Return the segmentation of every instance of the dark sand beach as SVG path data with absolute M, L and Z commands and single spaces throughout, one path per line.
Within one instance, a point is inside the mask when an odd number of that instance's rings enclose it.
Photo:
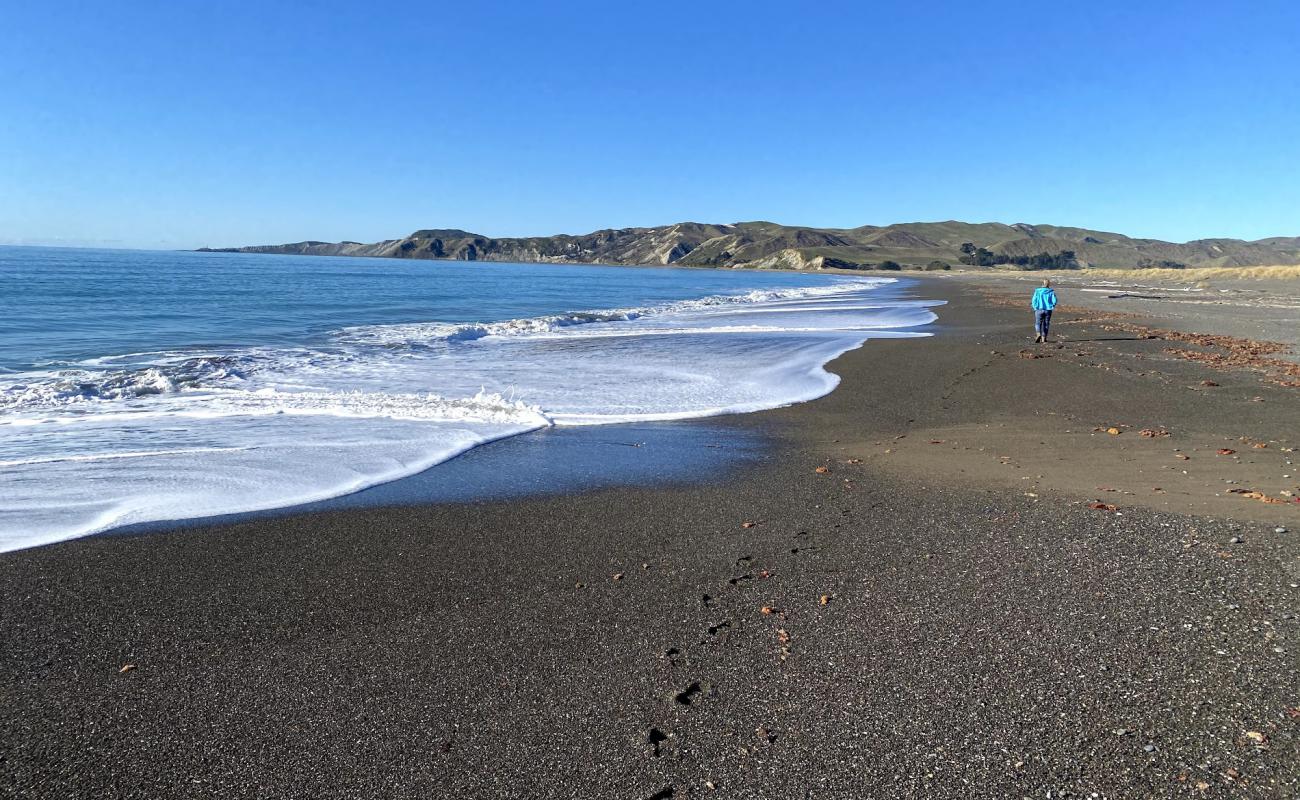
M 989 287 L 950 280 L 919 283 L 918 295 L 947 297 L 936 338 L 874 341 L 831 364 L 843 384 L 815 403 L 705 423 L 761 430 L 771 452 L 684 482 L 495 501 L 324 511 L 134 535 L 98 536 L 0 556 L 0 795 L 36 798 L 1002 798 L 1293 797 L 1300 791 L 1300 507 L 1296 455 L 1300 394 L 1247 367 L 1220 368 L 1168 352 L 1173 345 L 1062 301 L 1054 327 L 1064 342 L 1033 347 L 1027 310 L 999 302 Z

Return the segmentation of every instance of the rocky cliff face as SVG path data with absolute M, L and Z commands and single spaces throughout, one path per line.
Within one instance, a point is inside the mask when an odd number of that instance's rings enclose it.
M 299 243 L 218 249 L 227 252 L 561 263 L 598 263 L 620 265 L 667 265 L 799 269 L 872 269 L 887 261 L 917 268 L 936 260 L 957 264 L 963 243 L 970 243 L 1001 255 L 1016 257 L 1073 250 L 1082 265 L 1125 268 L 1154 265 L 1233 266 L 1300 264 L 1300 238 L 1278 237 L 1251 242 L 1231 239 L 1211 239 L 1180 243 L 1132 238 L 1114 233 L 1048 225 L 945 222 L 871 226 L 849 229 L 818 229 L 757 222 L 718 225 L 686 222 L 666 226 L 610 229 L 579 235 L 514 238 L 494 238 L 455 229 L 421 229 L 404 238 L 373 243 L 304 241 Z
M 835 269 L 873 269 L 875 265 L 843 260 L 823 255 L 811 255 L 808 251 L 795 248 L 787 248 L 772 254 L 738 264 L 737 267 L 757 269 L 812 270 Z

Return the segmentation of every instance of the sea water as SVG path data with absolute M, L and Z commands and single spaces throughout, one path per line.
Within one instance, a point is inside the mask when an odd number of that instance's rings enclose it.
M 555 425 L 589 425 L 677 419 L 760 410 L 811 399 L 831 391 L 839 380 L 822 367 L 872 337 L 925 335 L 915 329 L 936 319 L 928 303 L 903 298 L 891 278 L 768 272 L 45 248 L 0 247 L 0 551 L 23 548 L 137 523 L 260 510 L 322 500 L 420 472 L 479 444 Z

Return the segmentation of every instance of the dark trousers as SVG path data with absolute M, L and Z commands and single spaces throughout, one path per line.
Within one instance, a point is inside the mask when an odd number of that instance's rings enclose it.
M 1048 335 L 1052 312 L 1051 310 L 1035 310 L 1035 332 L 1045 337 Z

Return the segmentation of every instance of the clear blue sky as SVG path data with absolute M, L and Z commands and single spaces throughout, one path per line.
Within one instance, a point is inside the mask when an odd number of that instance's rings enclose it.
M 1010 3 L 522 2 L 33 2 L 4 1 L 0 34 L 0 242 L 192 247 L 343 238 L 366 241 L 400 236 L 422 227 L 459 227 L 490 235 L 533 235 L 690 220 L 722 222 L 759 219 L 826 227 L 944 219 L 1067 224 L 1169 239 L 1300 235 L 1300 6 L 1291 2 Z

